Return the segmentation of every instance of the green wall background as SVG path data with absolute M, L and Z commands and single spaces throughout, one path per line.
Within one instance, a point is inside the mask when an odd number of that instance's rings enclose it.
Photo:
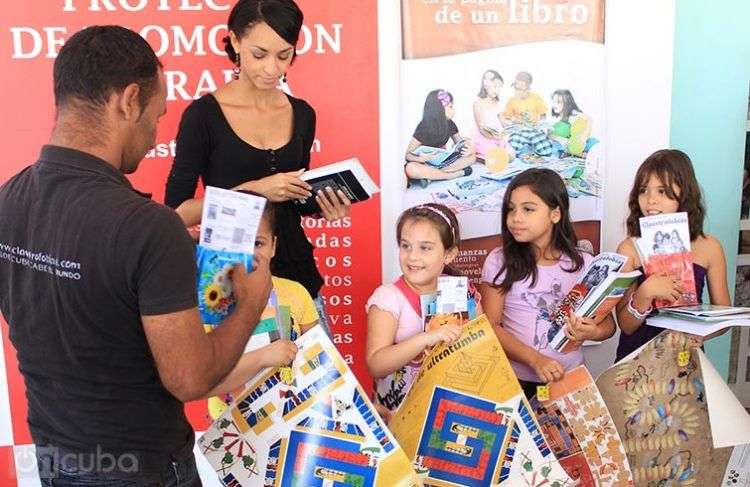
M 726 252 L 730 293 L 733 296 L 739 225 L 739 218 L 750 74 L 750 0 L 722 0 L 711 2 L 700 0 L 676 0 L 671 131 L 670 136 L 671 146 L 689 153 L 694 163 L 698 179 L 702 187 L 707 206 L 706 231 L 720 239 Z M 727 333 L 706 343 L 706 350 L 714 365 L 725 378 L 728 374 L 731 333 Z

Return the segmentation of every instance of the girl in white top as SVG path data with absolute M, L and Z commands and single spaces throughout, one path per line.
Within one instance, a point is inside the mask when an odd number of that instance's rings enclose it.
M 491 149 L 498 147 L 506 151 L 512 160 L 515 154 L 513 150 L 503 135 L 503 126 L 501 120 L 501 116 L 503 109 L 500 100 L 500 95 L 504 82 L 500 74 L 494 70 L 487 70 L 483 75 L 478 97 L 473 106 L 473 110 L 476 127 L 474 136 L 476 155 L 484 158 Z

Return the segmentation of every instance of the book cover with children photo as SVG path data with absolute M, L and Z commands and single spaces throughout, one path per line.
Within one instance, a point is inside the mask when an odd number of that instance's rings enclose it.
M 646 276 L 660 273 L 664 273 L 680 280 L 681 298 L 674 302 L 657 299 L 655 303 L 657 308 L 693 305 L 698 303 L 695 279 L 693 271 L 693 256 L 691 250 L 690 234 L 687 213 L 662 214 L 640 218 L 641 237 L 636 240 L 636 245 Z

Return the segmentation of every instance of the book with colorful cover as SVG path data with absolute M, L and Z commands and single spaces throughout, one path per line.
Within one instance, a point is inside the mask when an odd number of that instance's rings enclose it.
M 550 346 L 559 352 L 566 353 L 574 349 L 574 345 L 567 337 L 564 330 L 567 314 L 571 312 L 578 316 L 593 319 L 595 323 L 601 322 L 611 311 L 624 295 L 626 291 L 641 273 L 637 271 L 620 272 L 628 257 L 614 253 L 601 253 L 593 259 L 583 276 L 562 301 L 553 315 L 550 331 Z
M 196 257 L 198 269 L 197 287 L 198 291 L 198 307 L 203 323 L 207 325 L 217 325 L 230 314 L 235 304 L 231 278 L 234 266 L 241 262 L 249 272 L 253 267 L 253 252 L 257 230 L 266 202 L 265 198 L 224 189 L 208 186 L 205 192 L 201 224 L 199 244 L 196 249 Z
M 420 295 L 421 315 L 425 331 L 430 331 L 440 326 L 451 324 L 459 326 L 477 317 L 477 302 L 478 294 L 473 286 L 469 284 L 467 276 L 439 276 L 438 281 L 438 289 L 437 293 L 426 294 Z
M 646 276 L 650 276 L 654 274 L 664 273 L 679 279 L 681 284 L 681 297 L 673 303 L 662 299 L 655 300 L 655 306 L 658 308 L 694 305 L 698 303 L 693 267 L 693 260 L 687 212 L 663 214 L 640 218 L 641 237 L 635 240 L 636 247 Z

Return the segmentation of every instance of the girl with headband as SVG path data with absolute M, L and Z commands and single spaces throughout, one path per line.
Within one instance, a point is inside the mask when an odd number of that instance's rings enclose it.
M 399 259 L 402 275 L 393 283 L 385 284 L 377 288 L 366 304 L 368 315 L 368 328 L 366 352 L 366 359 L 369 372 L 376 379 L 375 402 L 376 408 L 387 421 L 402 401 L 420 369 L 423 352 L 438 343 L 455 341 L 461 335 L 458 326 L 447 324 L 425 332 L 421 312 L 420 294 L 434 294 L 437 290 L 438 277 L 447 274 L 456 275 L 449 267 L 457 255 L 460 238 L 458 222 L 454 213 L 448 208 L 440 204 L 430 203 L 404 210 L 397 223 L 397 239 L 399 246 Z M 482 313 L 478 293 L 470 289 L 470 295 L 476 301 L 477 315 Z

